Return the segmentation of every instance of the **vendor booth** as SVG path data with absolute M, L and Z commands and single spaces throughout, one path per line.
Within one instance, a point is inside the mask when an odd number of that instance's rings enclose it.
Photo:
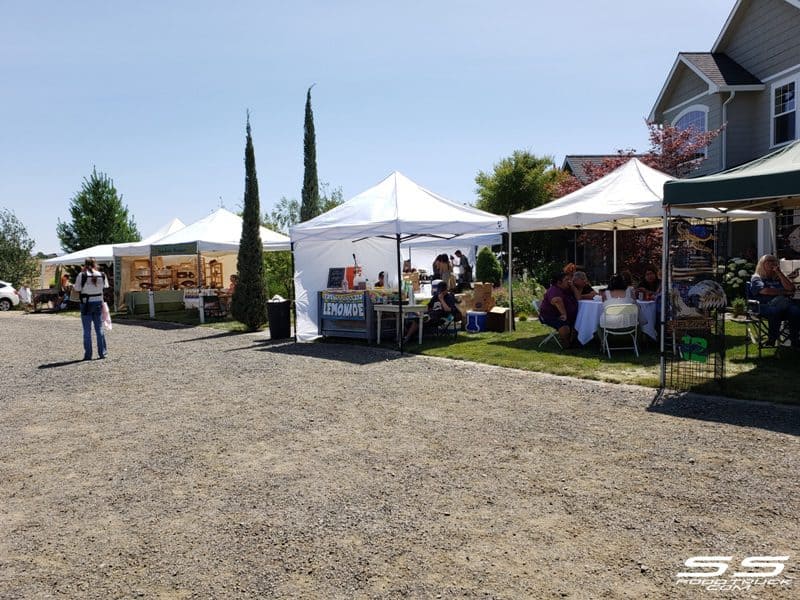
M 77 266 L 83 266 L 87 258 L 94 258 L 99 265 L 114 265 L 114 277 L 113 288 L 115 292 L 115 299 L 120 288 L 120 275 L 121 271 L 115 257 L 122 249 L 136 249 L 143 250 L 145 254 L 149 253 L 149 244 L 183 227 L 183 223 L 178 218 L 174 218 L 150 235 L 138 242 L 114 244 L 101 244 L 71 253 L 42 261 L 42 288 L 46 285 L 44 274 L 46 267 L 52 265 L 62 266 L 66 265 Z
M 298 341 L 310 341 L 324 335 L 341 335 L 343 331 L 350 337 L 377 339 L 375 304 L 389 307 L 397 316 L 394 323 L 402 323 L 404 312 L 418 314 L 422 308 L 412 302 L 413 287 L 401 291 L 403 250 L 418 244 L 438 242 L 450 252 L 469 244 L 467 238 L 480 235 L 498 235 L 506 230 L 506 219 L 447 199 L 424 188 L 398 172 L 394 172 L 381 182 L 322 215 L 291 228 L 290 233 L 295 260 L 296 332 Z M 380 271 L 385 273 L 386 285 L 385 289 L 371 289 Z M 392 319 L 385 319 L 394 334 L 396 328 Z M 402 349 L 402 335 L 397 338 Z
M 198 306 L 198 298 L 207 296 L 217 298 L 225 295 L 224 288 L 228 288 L 230 275 L 235 274 L 237 258 L 242 229 L 242 218 L 220 207 L 208 216 L 159 238 L 146 246 L 138 245 L 121 248 L 115 258 L 119 265 L 119 280 L 117 297 L 118 309 L 136 313 L 144 313 Z M 264 250 L 289 250 L 290 244 L 287 237 L 262 227 L 260 231 Z
M 688 222 L 678 217 L 686 210 L 705 208 L 714 210 L 721 214 L 730 214 L 737 209 L 759 209 L 782 213 L 783 221 L 778 232 L 776 250 L 759 248 L 759 255 L 774 253 L 780 258 L 800 258 L 800 225 L 791 209 L 800 209 L 800 140 L 744 165 L 712 175 L 691 179 L 668 181 L 664 186 L 664 207 L 665 255 L 670 257 L 665 267 L 674 306 L 672 321 L 661 326 L 686 333 L 671 336 L 674 341 L 667 361 L 662 360 L 661 385 L 673 388 L 686 388 L 711 378 L 721 382 L 724 378 L 724 346 L 721 353 L 717 346 L 725 331 L 719 329 L 724 322 L 715 306 L 707 302 L 709 269 L 697 269 L 693 263 L 701 254 L 712 254 L 714 250 L 715 231 L 702 223 Z
M 613 231 L 665 227 L 665 211 L 661 201 L 665 190 L 677 180 L 646 165 L 634 158 L 609 174 L 574 192 L 547 204 L 510 217 L 509 226 L 512 232 L 569 228 Z M 668 278 L 666 260 L 668 252 L 678 252 L 682 258 L 683 277 L 699 275 L 712 280 L 716 273 L 715 251 L 720 247 L 716 227 L 722 222 L 728 222 L 756 220 L 764 234 L 759 236 L 759 252 L 770 252 L 773 246 L 773 237 L 768 234 L 774 221 L 773 213 L 743 210 L 722 211 L 714 207 L 680 207 L 673 214 L 681 219 L 680 224 L 688 245 L 695 243 L 696 247 L 669 250 L 666 241 L 669 236 L 664 232 L 665 245 L 662 256 L 662 270 L 664 280 Z M 651 316 L 644 323 L 650 336 L 654 336 L 655 305 L 645 307 Z M 677 336 L 692 339 L 691 332 L 682 332 L 681 327 L 669 330 L 672 341 Z M 668 294 L 661 294 L 659 315 L 669 315 L 667 306 Z M 692 286 L 685 279 L 680 285 L 685 299 Z M 662 363 L 665 359 L 663 324 L 661 326 Z M 712 300 L 710 289 L 704 293 L 710 303 L 720 301 Z M 717 368 L 717 363 L 707 362 L 711 370 Z M 697 239 L 692 238 L 692 228 L 697 228 Z M 583 338 L 588 342 L 591 337 L 590 330 Z M 614 262 L 616 269 L 616 247 L 615 243 Z M 671 289 L 666 281 L 663 289 Z

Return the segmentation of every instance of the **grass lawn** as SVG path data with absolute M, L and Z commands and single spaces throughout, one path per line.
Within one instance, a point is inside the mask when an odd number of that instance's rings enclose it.
M 410 352 L 521 369 L 609 382 L 634 384 L 658 388 L 659 382 L 659 349 L 657 343 L 648 338 L 640 346 L 640 355 L 638 360 L 630 350 L 612 352 L 612 358 L 601 352 L 599 342 L 593 340 L 587 347 L 575 350 L 561 350 L 552 342 L 542 347 L 538 347 L 550 330 L 536 321 L 518 322 L 516 332 L 468 334 L 460 332 L 457 338 L 425 338 L 421 347 L 413 344 L 408 348 Z M 800 353 L 790 349 L 764 350 L 762 359 L 754 358 L 756 351 L 751 345 L 749 359 L 745 360 L 745 329 L 742 323 L 727 321 L 726 326 L 727 348 L 726 375 L 723 388 L 714 383 L 701 386 L 696 391 L 739 398 L 800 404 Z

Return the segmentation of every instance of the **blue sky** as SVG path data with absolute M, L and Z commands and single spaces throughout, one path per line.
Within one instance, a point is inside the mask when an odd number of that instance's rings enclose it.
M 620 148 L 648 149 L 644 122 L 679 51 L 710 51 L 735 0 L 638 0 L 553 2 L 540 0 L 484 2 L 277 1 L 55 2 L 0 2 L 0 116 L 0 206 L 14 211 L 42 252 L 61 252 L 55 231 L 58 219 L 69 220 L 68 204 L 94 166 L 112 178 L 144 237 L 175 216 L 189 224 L 221 205 L 239 211 L 244 189 L 245 112 L 250 109 L 262 210 L 268 212 L 281 197 L 300 198 L 303 172 L 303 119 L 306 88 L 312 84 L 319 178 L 351 197 L 397 170 L 442 195 L 463 203 L 475 203 L 475 175 L 518 149 L 554 157 L 559 166 L 565 154 L 608 153 Z

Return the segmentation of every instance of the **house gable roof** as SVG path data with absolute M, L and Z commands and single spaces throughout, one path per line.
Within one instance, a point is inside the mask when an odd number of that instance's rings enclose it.
M 707 95 L 727 91 L 759 91 L 764 89 L 764 83 L 724 53 L 702 52 L 680 52 L 652 108 L 648 118 L 652 121 L 665 98 L 671 86 L 679 76 L 679 67 L 684 66 L 708 85 Z
M 756 86 L 763 89 L 763 83 L 756 77 L 724 53 L 716 53 L 702 52 L 700 53 L 680 53 L 687 65 L 711 86 L 716 86 L 720 90 L 745 86 Z
M 616 159 L 620 157 L 620 154 L 615 154 L 576 155 L 566 155 L 562 166 L 562 170 L 570 172 L 581 184 L 586 185 L 591 181 L 586 172 L 586 168 L 587 164 L 598 165 L 602 164 L 606 159 Z M 643 155 L 637 154 L 630 156 L 641 159 Z
M 716 52 L 722 46 L 725 41 L 730 28 L 736 20 L 740 10 L 744 5 L 748 4 L 753 0 L 736 0 L 736 1 L 712 48 L 712 52 Z M 783 0 L 796 8 L 800 9 L 800 0 Z

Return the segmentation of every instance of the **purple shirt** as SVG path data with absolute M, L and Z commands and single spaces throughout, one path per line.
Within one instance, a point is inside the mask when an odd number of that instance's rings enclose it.
M 540 313 L 543 319 L 553 320 L 559 318 L 561 313 L 552 303 L 553 298 L 561 297 L 567 314 L 567 322 L 571 324 L 575 322 L 577 314 L 578 303 L 571 289 L 563 290 L 555 285 L 551 285 L 545 293 L 540 308 Z

